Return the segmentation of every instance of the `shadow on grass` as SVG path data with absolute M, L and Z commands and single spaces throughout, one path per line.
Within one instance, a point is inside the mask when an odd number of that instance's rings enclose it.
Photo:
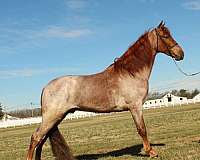
M 147 155 L 141 154 L 141 150 L 143 147 L 143 145 L 141 144 L 137 144 L 139 145 L 136 145 L 129 147 L 124 148 L 119 150 L 115 150 L 110 152 L 97 154 L 87 154 L 76 156 L 76 159 L 79 160 L 98 160 L 100 158 L 112 156 L 113 157 L 119 157 L 124 155 L 128 155 L 142 157 L 148 157 Z M 165 146 L 165 144 L 161 144 L 163 143 L 159 144 L 151 144 L 151 146 Z
M 200 140 L 194 140 L 191 142 L 196 143 L 200 143 Z

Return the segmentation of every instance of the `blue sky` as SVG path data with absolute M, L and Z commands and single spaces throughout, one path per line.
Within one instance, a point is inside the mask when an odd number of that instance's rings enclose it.
M 28 106 L 32 102 L 39 105 L 41 90 L 50 80 L 62 75 L 75 74 L 91 74 L 101 71 L 106 67 L 113 62 L 114 58 L 119 56 L 124 53 L 127 49 L 144 31 L 154 27 L 163 19 L 171 31 L 174 37 L 183 48 L 185 52 L 185 59 L 178 64 L 186 71 L 190 73 L 200 70 L 199 62 L 200 58 L 200 48 L 199 44 L 200 40 L 200 0 L 180 0 L 176 1 L 152 0 L 54 0 L 7 0 L 1 2 L 0 9 L 0 89 L 0 101 L 10 109 Z M 200 84 L 200 76 L 189 78 L 185 77 L 178 71 L 170 58 L 163 54 L 159 54 L 156 59 L 152 74 L 150 80 L 150 89 L 159 91 L 177 88 L 188 88 L 190 89 L 199 88 Z

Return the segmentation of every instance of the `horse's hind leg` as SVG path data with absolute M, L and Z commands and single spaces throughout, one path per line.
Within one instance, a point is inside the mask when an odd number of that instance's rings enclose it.
M 40 145 L 40 143 L 44 143 L 42 142 L 45 138 L 45 137 L 48 133 L 54 126 L 55 125 L 59 124 L 62 119 L 64 115 L 64 114 L 62 115 L 55 115 L 51 117 L 46 116 L 48 117 L 43 116 L 43 120 L 39 128 L 35 131 L 31 137 L 31 140 L 27 156 L 27 160 L 32 160 L 34 151 L 36 147 Z
M 41 156 L 42 148 L 43 145 L 46 141 L 49 136 L 49 138 L 50 142 L 53 153 L 56 160 L 74 160 L 74 158 L 71 152 L 69 147 L 65 141 L 64 137 L 61 135 L 60 131 L 59 131 L 57 126 L 54 126 L 45 137 L 39 144 L 36 148 L 36 151 L 35 160 L 41 160 Z
M 39 129 L 39 127 L 33 134 L 31 137 L 31 141 L 29 147 L 28 153 L 27 156 L 27 160 L 32 160 L 34 151 L 37 145 L 39 145 L 39 144 L 42 139 L 43 138 L 38 139 L 37 140 L 35 135 L 37 134 L 37 133 Z
M 27 156 L 27 160 L 31 160 L 33 159 L 33 155 L 34 151 L 36 148 L 37 147 L 39 146 L 37 153 L 37 159 L 39 159 L 41 155 L 42 146 L 43 142 L 44 139 L 49 130 L 50 129 L 43 126 L 45 125 L 41 124 L 41 126 L 35 131 L 31 137 L 31 140 Z
M 71 152 L 69 147 L 65 141 L 64 137 L 61 134 L 57 127 L 56 127 L 52 130 L 54 131 L 50 133 L 49 136 L 50 141 L 52 149 L 54 156 L 56 159 L 57 160 L 74 160 L 74 158 Z

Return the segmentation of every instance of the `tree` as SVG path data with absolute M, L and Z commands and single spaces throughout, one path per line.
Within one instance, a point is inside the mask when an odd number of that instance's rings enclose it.
M 190 99 L 191 99 L 199 93 L 200 93 L 200 91 L 197 89 L 190 91 L 191 90 L 181 89 L 179 90 L 172 90 L 171 93 L 176 96 L 186 97 Z
M 0 119 L 2 119 L 4 114 L 3 111 L 3 106 L 0 102 Z
M 8 114 L 14 117 L 23 118 L 31 117 L 34 116 L 34 117 L 41 116 L 41 109 L 40 108 L 36 108 L 34 109 L 27 109 L 17 110 L 9 111 Z
M 199 95 L 200 91 L 198 89 L 194 89 L 196 90 L 193 90 L 191 94 L 191 98 L 194 98 L 198 93 Z
M 178 94 L 178 90 L 175 89 L 171 91 L 171 94 L 177 96 Z
M 185 97 L 187 97 L 188 93 L 187 94 L 187 90 L 183 89 L 180 89 L 179 94 L 178 96 Z

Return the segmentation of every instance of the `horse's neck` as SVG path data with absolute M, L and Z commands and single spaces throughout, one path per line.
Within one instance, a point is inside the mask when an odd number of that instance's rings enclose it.
M 143 79 L 148 80 L 151 73 L 155 57 L 154 51 L 152 48 L 151 43 L 148 37 L 147 32 L 145 36 L 146 37 L 141 37 L 134 45 L 130 47 L 124 55 L 120 58 L 119 63 L 121 63 L 122 68 L 123 68 L 126 70 L 135 77 Z
M 148 57 L 149 62 L 148 63 L 147 65 L 146 63 L 142 64 L 145 65 L 139 69 L 138 72 L 135 73 L 135 77 L 137 77 L 137 78 L 145 80 L 149 80 L 149 79 L 152 69 L 154 63 L 155 57 L 153 54 L 152 57 Z
M 155 55 L 152 59 L 151 64 L 149 66 L 143 67 L 137 74 L 136 72 L 136 77 L 137 77 L 144 80 L 149 80 L 149 78 L 151 74 L 152 68 L 154 63 Z

